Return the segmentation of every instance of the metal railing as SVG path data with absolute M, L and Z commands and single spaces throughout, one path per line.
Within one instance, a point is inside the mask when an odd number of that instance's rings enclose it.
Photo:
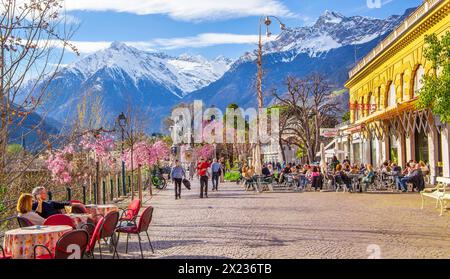
M 420 6 L 404 21 L 387 37 L 380 43 L 366 56 L 349 72 L 349 78 L 353 77 L 377 57 L 386 49 L 390 46 L 407 31 L 410 27 L 416 23 L 425 15 L 438 4 L 447 0 L 425 0 L 423 4 Z

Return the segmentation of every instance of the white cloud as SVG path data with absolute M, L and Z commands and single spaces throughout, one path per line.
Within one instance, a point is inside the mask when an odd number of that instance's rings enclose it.
M 67 11 L 73 11 L 77 10 L 88 11 L 100 11 L 123 12 L 140 15 L 161 14 L 167 15 L 174 19 L 184 21 L 194 21 L 217 20 L 250 16 L 259 16 L 268 14 L 279 16 L 290 17 L 294 15 L 285 5 L 278 0 L 125 0 L 65 0 L 65 7 Z
M 141 50 L 149 51 L 153 51 L 156 49 L 163 49 L 170 50 L 184 48 L 200 48 L 218 45 L 235 44 L 257 44 L 258 40 L 258 35 L 247 35 L 223 33 L 203 33 L 196 36 L 172 38 L 161 38 L 148 41 L 135 41 L 123 42 L 126 44 Z M 86 54 L 95 52 L 109 47 L 112 42 L 104 41 L 95 42 L 83 41 L 72 41 L 71 43 L 82 53 Z M 269 40 L 273 40 L 277 37 L 274 35 L 268 39 L 264 38 L 265 43 Z M 53 45 L 57 47 L 57 44 Z
M 165 49 L 192 48 L 199 48 L 217 45 L 232 44 L 256 44 L 258 41 L 258 35 L 246 35 L 223 33 L 204 33 L 196 36 L 164 39 L 156 39 L 151 41 L 154 47 Z

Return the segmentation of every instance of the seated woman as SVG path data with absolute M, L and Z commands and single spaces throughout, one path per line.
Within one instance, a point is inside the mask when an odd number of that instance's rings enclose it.
M 17 204 L 17 208 L 18 216 L 21 217 L 25 218 L 35 225 L 42 225 L 44 222 L 46 220 L 32 210 L 33 198 L 34 197 L 30 194 L 22 194 L 19 199 Z
M 420 161 L 419 163 L 420 169 L 421 167 L 422 173 L 425 177 L 426 176 L 430 174 L 430 170 L 426 164 L 424 163 L 426 162 Z
M 351 180 L 343 170 L 343 169 L 342 165 L 338 164 L 336 167 L 336 171 L 335 174 L 336 178 L 336 182 L 339 184 L 341 183 L 345 184 L 345 185 L 350 192 L 352 189 L 352 182 Z
M 61 212 L 65 207 L 65 206 L 69 206 L 72 204 L 69 202 L 63 202 L 47 201 L 47 192 L 45 188 L 46 187 L 36 187 L 35 189 L 34 187 L 32 194 L 35 200 L 32 209 L 42 217 L 46 219 L 47 218 L 53 215 L 60 214 Z
M 371 164 L 368 164 L 366 168 L 365 176 L 362 178 L 361 183 L 366 187 L 371 183 L 373 182 L 373 177 L 374 179 L 375 173 L 373 167 Z

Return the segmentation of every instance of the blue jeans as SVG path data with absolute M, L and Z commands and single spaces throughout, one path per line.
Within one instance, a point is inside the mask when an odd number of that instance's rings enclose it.
M 307 184 L 308 181 L 306 177 L 304 176 L 300 176 L 298 184 L 298 188 L 305 188 Z
M 404 177 L 406 178 L 401 178 L 399 181 L 400 186 L 402 191 L 407 191 L 407 183 L 408 183 L 410 179 L 409 177 Z

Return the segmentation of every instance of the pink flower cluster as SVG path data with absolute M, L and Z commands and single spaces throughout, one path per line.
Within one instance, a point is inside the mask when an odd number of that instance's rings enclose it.
M 97 161 L 101 161 L 107 163 L 111 163 L 113 160 L 112 156 L 111 151 L 113 151 L 115 147 L 114 141 L 111 137 L 103 135 L 96 137 L 88 135 L 84 135 L 80 143 L 81 147 L 86 151 L 94 151 L 95 155 Z
M 71 145 L 67 147 L 50 155 L 46 162 L 48 168 L 52 175 L 53 180 L 61 184 L 67 184 L 72 182 L 72 178 L 71 174 L 73 170 L 73 166 L 68 157 L 74 154 L 74 149 Z
M 152 167 L 158 164 L 159 161 L 169 156 L 170 150 L 168 146 L 163 141 L 159 141 L 154 144 L 153 145 L 145 141 L 143 141 L 134 145 L 133 150 L 129 149 L 125 150 L 122 160 L 125 161 L 127 169 L 132 169 L 132 160 L 133 162 L 133 167 L 143 166 Z
M 214 155 L 214 146 L 212 145 L 206 144 L 208 145 L 204 145 L 198 148 L 197 147 L 195 151 L 197 158 L 213 159 L 212 158 Z

